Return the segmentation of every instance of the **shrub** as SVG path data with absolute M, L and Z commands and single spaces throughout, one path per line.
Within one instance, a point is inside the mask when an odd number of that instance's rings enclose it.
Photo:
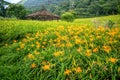
M 5 19 L 1 16 L 0 15 L 0 20 L 4 20 Z
M 0 20 L 11 21 L 19 20 L 16 18 L 4 18 L 0 17 Z
M 109 20 L 108 23 L 108 25 L 111 29 L 115 23 L 113 21 Z
M 111 20 L 103 21 L 105 20 L 102 21 L 95 19 L 93 20 L 92 21 L 93 25 L 97 28 L 100 26 L 111 28 L 113 27 L 115 23 Z
M 73 22 L 74 20 L 74 15 L 71 13 L 67 12 L 61 15 L 61 19 L 68 22 Z

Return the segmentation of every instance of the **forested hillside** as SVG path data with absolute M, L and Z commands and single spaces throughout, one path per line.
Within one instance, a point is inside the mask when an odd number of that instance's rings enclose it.
M 45 8 L 53 13 L 60 15 L 65 12 L 68 11 L 72 11 L 76 13 L 77 17 L 91 17 L 96 16 L 107 15 L 116 14 L 120 13 L 120 0 L 22 0 L 22 1 L 18 3 L 22 4 L 28 9 L 32 12 L 35 12 L 40 10 L 42 6 L 47 7 Z
M 52 6 L 57 6 L 59 3 L 65 1 L 63 0 L 22 0 L 18 3 L 21 4 L 22 4 L 28 9 L 32 12 L 35 12 L 41 9 L 43 6 L 49 10 L 52 10 L 50 9 L 54 7 Z M 55 8 L 54 9 L 55 11 Z

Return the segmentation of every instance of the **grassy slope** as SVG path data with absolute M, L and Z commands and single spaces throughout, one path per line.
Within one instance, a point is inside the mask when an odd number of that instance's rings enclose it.
M 58 80 L 62 79 L 64 80 L 65 78 L 70 79 L 81 78 L 79 77 L 78 77 L 72 73 L 72 74 L 70 75 L 74 77 L 71 77 L 63 75 L 64 71 L 66 68 L 67 65 L 70 69 L 72 65 L 71 63 L 74 62 L 74 57 L 75 59 L 82 62 L 79 64 L 78 62 L 78 65 L 82 66 L 82 68 L 89 66 L 91 66 L 91 74 L 90 73 L 88 68 L 87 67 L 88 72 L 89 73 L 85 74 L 84 69 L 82 74 L 78 74 L 81 75 L 82 75 L 83 79 L 89 79 L 92 77 L 90 76 L 85 76 L 87 75 L 93 75 L 95 80 L 96 79 L 100 78 L 100 76 L 95 73 L 96 71 L 100 71 L 98 69 L 102 70 L 102 67 L 104 67 L 105 66 L 100 66 L 101 68 L 97 67 L 99 66 L 93 66 L 90 64 L 92 61 L 98 59 L 96 60 L 102 63 L 100 64 L 106 65 L 107 69 L 108 67 L 108 72 L 106 71 L 105 73 L 104 71 L 99 73 L 101 76 L 101 79 L 105 79 L 105 76 L 107 76 L 106 79 L 110 79 L 113 78 L 113 80 L 115 80 L 116 76 L 118 79 L 118 76 L 117 69 L 120 65 L 116 65 L 120 63 L 118 63 L 114 65 L 110 63 L 109 63 L 110 65 L 104 63 L 104 60 L 110 56 L 111 57 L 115 57 L 119 59 L 119 51 L 116 52 L 112 51 L 116 54 L 111 53 L 108 55 L 104 56 L 103 54 L 98 56 L 98 58 L 94 58 L 96 55 L 93 56 L 94 59 L 87 58 L 83 55 L 81 55 L 77 56 L 76 48 L 74 45 L 73 51 L 69 51 L 69 49 L 67 49 L 65 50 L 65 54 L 67 54 L 71 52 L 74 53 L 73 58 L 66 60 L 66 56 L 65 59 L 65 61 L 57 61 L 59 59 L 52 59 L 52 56 L 50 55 L 47 56 L 46 52 L 45 54 L 46 49 L 38 50 L 39 51 L 43 54 L 48 61 L 49 59 L 51 63 L 56 61 L 56 63 L 55 64 L 59 67 L 53 67 L 53 71 L 49 72 L 45 72 L 41 70 L 40 71 L 38 66 L 36 69 L 31 70 L 28 65 L 30 65 L 32 61 L 24 62 L 24 57 L 29 53 L 29 50 L 25 49 L 25 50 L 16 51 L 16 49 L 20 44 L 21 41 L 24 36 L 24 34 L 33 33 L 37 32 L 38 31 L 44 32 L 45 29 L 53 27 L 63 26 L 67 27 L 69 26 L 73 26 L 72 28 L 76 26 L 80 26 L 87 25 L 88 27 L 95 26 L 92 21 L 95 20 L 99 21 L 101 24 L 97 23 L 100 25 L 103 25 L 104 21 L 111 20 L 116 23 L 115 26 L 120 26 L 120 15 L 117 15 L 113 16 L 101 17 L 96 18 L 78 19 L 73 22 L 74 23 L 69 23 L 61 21 L 57 22 L 58 21 L 53 21 L 49 22 L 49 21 L 44 22 L 38 21 L 0 21 L 0 36 L 2 40 L 1 45 L 8 43 L 9 45 L 5 44 L 8 46 L 1 46 L 0 49 L 0 78 L 4 80 L 8 79 L 9 80 L 19 79 L 26 80 L 30 80 L 33 78 L 36 80 L 37 78 L 41 78 L 41 80 L 45 78 L 46 79 L 51 79 L 50 76 L 54 76 L 52 78 L 55 80 L 58 78 Z M 48 51 L 50 53 L 54 53 L 54 51 L 59 50 L 64 50 L 64 48 L 57 49 L 48 46 Z M 16 39 L 19 41 L 17 43 L 13 43 L 13 40 Z M 51 38 L 54 38 L 54 36 L 50 34 Z M 62 34 L 68 35 L 67 32 L 66 32 Z M 31 36 L 35 37 L 35 34 L 31 35 Z M 103 57 L 104 58 L 102 62 L 101 57 Z M 38 61 L 39 60 L 35 60 L 36 64 Z M 119 45 L 120 44 L 115 44 L 115 46 Z M 67 57 L 70 57 L 70 55 L 67 55 Z M 76 59 L 80 57 L 82 58 L 80 59 Z M 115 71 L 113 71 L 113 68 L 115 68 Z M 30 44 L 32 43 L 28 43 L 28 45 Z M 49 48 L 50 49 L 52 50 L 49 51 Z M 57 70 L 59 71 L 61 72 L 57 72 Z M 82 31 L 86 31 L 86 28 L 85 30 Z M 86 47 L 82 47 L 85 48 L 86 50 Z M 85 52 L 85 50 L 82 51 Z M 32 51 L 30 51 L 30 52 L 34 52 Z M 81 61 L 82 59 L 84 61 Z M 35 71 L 35 76 L 34 74 Z M 54 75 L 57 74 L 59 75 Z M 45 60 L 44 58 L 43 60 Z M 54 30 L 53 31 L 54 33 Z M 36 43 L 36 40 L 35 41 Z M 34 41 L 33 42 L 34 44 Z M 111 55 L 112 54 L 114 55 Z M 110 70 L 112 71 L 109 71 Z M 37 72 L 38 71 L 40 72 Z M 113 75 L 110 75 L 111 74 Z
M 69 22 L 59 21 L 60 22 L 54 21 L 48 21 L 44 22 L 40 21 L 25 21 L 27 20 L 23 21 L 25 20 L 21 21 L 23 20 L 15 21 L 17 20 L 9 21 L 11 20 L 7 21 L 7 20 L 0 21 L 0 34 L 1 38 L 5 41 L 11 41 L 9 40 L 14 39 L 19 36 L 23 34 L 29 33 L 33 33 L 37 31 L 46 29 L 47 28 L 54 27 L 63 26 L 67 27 L 68 26 L 73 26 L 71 25 L 76 26 L 81 26 L 85 25 L 92 26 L 103 26 L 108 22 L 106 21 L 111 20 L 115 23 L 114 27 L 115 26 L 119 27 L 120 25 L 120 15 L 115 15 L 113 16 L 108 16 L 102 17 L 90 18 L 78 19 L 71 23 L 72 22 L 67 23 Z

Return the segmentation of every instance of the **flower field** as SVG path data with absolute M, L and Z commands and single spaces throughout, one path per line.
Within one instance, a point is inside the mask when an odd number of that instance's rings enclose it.
M 38 25 L 36 21 L 35 23 L 37 24 L 28 24 L 29 25 L 34 26 L 39 26 L 32 29 L 25 24 L 22 24 L 22 21 L 15 21 L 18 22 L 20 26 L 18 26 L 18 23 L 15 29 L 14 25 L 12 28 L 14 27 L 13 33 L 10 27 L 5 28 L 4 31 L 11 30 L 9 35 L 6 35 L 9 33 L 4 33 L 6 37 L 2 37 L 1 41 L 1 45 L 5 45 L 0 47 L 0 78 L 3 80 L 116 80 L 120 79 L 120 27 L 116 26 L 112 28 L 100 26 L 96 27 L 93 26 L 92 23 L 88 22 L 88 25 L 79 23 L 77 21 L 73 23 L 69 23 L 65 22 L 62 25 L 62 22 L 51 23 L 47 22 L 43 23 L 42 22 Z M 39 25 L 51 25 L 48 27 L 44 28 L 40 28 Z M 18 30 L 23 30 L 26 29 L 26 31 L 20 32 Z M 56 25 L 53 27 L 49 27 L 53 24 Z M 26 26 L 21 29 L 21 25 Z M 8 25 L 9 27 L 9 24 L 5 24 L 3 25 Z M 12 38 L 8 37 L 12 35 Z M 13 23 L 8 21 L 8 23 Z M 2 41 L 2 40 L 6 40 L 7 41 Z

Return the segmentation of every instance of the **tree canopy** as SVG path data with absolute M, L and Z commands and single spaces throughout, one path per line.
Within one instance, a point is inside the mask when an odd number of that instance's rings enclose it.
M 8 17 L 15 17 L 19 19 L 24 19 L 27 13 L 27 10 L 25 9 L 26 8 L 21 5 L 17 4 L 12 4 L 8 6 L 6 10 L 7 16 Z
M 5 6 L 11 4 L 9 2 L 2 0 L 0 0 L 0 16 L 1 16 L 5 17 L 6 15 L 6 11 Z

